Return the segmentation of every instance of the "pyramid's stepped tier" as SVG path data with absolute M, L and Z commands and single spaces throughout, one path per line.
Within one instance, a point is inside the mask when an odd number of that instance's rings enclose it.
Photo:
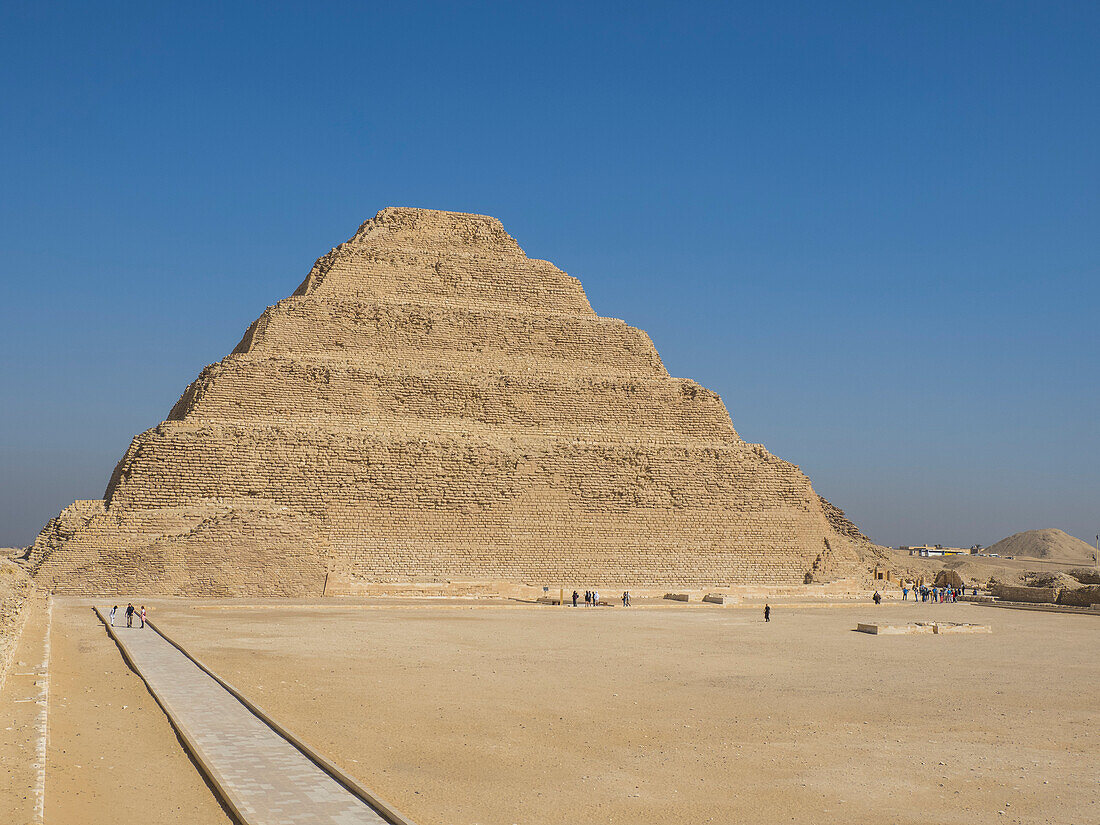
M 294 295 L 262 313 L 231 356 L 208 368 L 189 386 L 164 423 L 136 437 L 108 482 L 104 501 L 76 502 L 48 524 L 31 548 L 30 563 L 38 579 L 58 591 L 108 593 L 318 595 L 329 572 L 357 580 L 395 582 L 494 580 L 598 586 L 793 584 L 848 574 L 863 536 L 838 510 L 819 498 L 798 468 L 739 438 L 719 397 L 689 380 L 670 378 L 646 333 L 593 312 L 578 282 L 546 262 L 530 260 L 494 218 L 422 210 L 386 209 L 317 263 Z
M 404 209 L 386 209 L 364 224 L 352 239 L 320 259 L 295 294 L 339 298 L 358 297 L 400 301 L 407 299 L 431 301 L 453 299 L 490 305 L 510 305 L 528 311 L 593 314 L 580 282 L 546 261 L 529 259 L 496 218 Z
M 303 425 L 322 422 L 368 431 L 395 430 L 405 423 L 424 428 L 435 422 L 440 431 L 459 431 L 465 422 L 477 432 L 535 434 L 609 440 L 619 438 L 738 440 L 723 404 L 716 394 L 691 381 L 671 378 L 607 378 L 486 374 L 463 371 L 436 373 L 408 373 L 377 365 L 372 367 L 322 358 L 261 357 L 234 355 L 204 370 L 169 414 L 169 421 L 274 422 Z
M 647 334 L 616 319 L 527 312 L 411 303 L 389 304 L 351 300 L 292 298 L 270 307 L 247 331 L 235 353 L 338 356 L 394 365 L 416 365 L 451 370 L 492 368 L 503 372 L 554 371 L 568 374 L 668 376 Z
M 800 506 L 824 515 L 802 472 L 784 461 L 762 459 L 753 445 L 671 443 L 658 441 L 581 442 L 544 436 L 502 436 L 487 440 L 464 432 L 448 439 L 434 429 L 418 432 L 407 427 L 388 433 L 369 434 L 357 429 L 167 422 L 135 439 L 113 476 L 106 495 L 108 510 L 183 506 L 190 502 L 255 499 L 323 514 L 335 503 L 374 501 L 384 508 L 400 503 L 450 510 L 489 506 L 518 499 L 527 487 L 546 485 L 563 489 L 562 495 L 580 505 L 612 510 L 648 506 L 753 512 L 772 507 Z

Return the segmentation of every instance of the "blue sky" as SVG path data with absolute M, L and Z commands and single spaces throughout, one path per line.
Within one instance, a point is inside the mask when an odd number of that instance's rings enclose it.
M 385 205 L 406 205 L 495 214 L 532 256 L 547 258 L 582 280 L 597 311 L 648 330 L 672 374 L 694 378 L 721 394 L 741 435 L 802 466 L 821 491 L 881 543 L 987 544 L 1018 530 L 1055 526 L 1090 540 L 1100 524 L 1100 5 L 1056 2 L 784 3 L 58 3 L 9 1 L 0 6 L 0 285 L 0 544 L 28 544 L 43 523 L 74 498 L 98 498 L 132 435 L 159 422 L 202 367 L 225 356 L 264 307 L 291 293 L 315 260 Z

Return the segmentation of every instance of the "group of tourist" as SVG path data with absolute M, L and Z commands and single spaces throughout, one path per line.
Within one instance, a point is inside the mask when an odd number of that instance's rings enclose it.
M 919 589 L 915 584 L 912 588 L 914 602 L 919 598 L 920 602 L 943 603 L 956 603 L 959 597 L 965 595 L 965 589 L 951 586 L 941 587 L 920 585 Z M 903 600 L 908 600 L 910 588 L 902 585 Z M 976 587 L 973 594 L 977 595 Z
M 141 606 L 139 611 L 135 609 L 134 605 L 130 602 L 125 611 L 126 623 L 126 627 L 132 627 L 135 614 L 139 615 L 140 623 L 140 628 L 144 629 L 146 625 L 146 609 L 144 605 Z M 109 619 L 111 627 L 115 627 L 115 620 L 118 609 L 118 605 L 114 605 L 109 612 Z
M 599 606 L 599 592 L 595 590 L 586 590 L 584 594 L 584 603 L 586 607 L 592 607 Z M 629 591 L 624 591 L 621 597 L 621 600 L 624 607 L 631 607 L 631 597 Z M 572 606 L 577 608 L 580 597 L 578 591 L 574 590 L 572 594 Z

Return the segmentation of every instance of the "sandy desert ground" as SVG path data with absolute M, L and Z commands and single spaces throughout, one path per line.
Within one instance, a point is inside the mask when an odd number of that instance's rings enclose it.
M 433 603 L 376 605 L 331 601 L 318 605 L 150 604 L 160 626 L 290 728 L 419 823 L 709 822 L 1080 823 L 1100 821 L 1096 779 L 1100 774 L 1099 617 L 1016 611 L 967 605 L 872 605 L 776 609 L 773 622 L 764 625 L 759 610 L 696 605 L 598 609 Z M 47 823 L 108 820 L 214 823 L 227 820 L 138 678 L 128 670 L 85 602 L 54 600 Z M 856 622 L 878 615 L 897 620 L 935 618 L 992 623 L 992 636 L 873 637 L 852 632 Z M 5 745 L 8 786 L 18 779 L 19 756 Z M 17 805 L 18 790 L 10 787 L 0 803 Z
M 232 822 L 184 750 L 169 723 L 137 675 L 128 669 L 120 654 L 86 604 L 56 599 L 49 618 L 43 601 L 34 604 L 8 680 L 0 695 L 0 818 L 0 822 L 21 825 L 35 821 L 36 769 L 39 707 L 26 699 L 39 694 L 41 675 L 34 671 L 42 661 L 47 621 L 50 628 L 47 761 L 45 775 L 45 822 L 54 825 L 106 822 L 156 824 L 227 825 Z

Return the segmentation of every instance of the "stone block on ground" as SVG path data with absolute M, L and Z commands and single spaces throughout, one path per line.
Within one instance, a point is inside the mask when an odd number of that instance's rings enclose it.
M 965 634 L 988 633 L 992 632 L 991 626 L 969 623 L 937 622 L 934 625 L 936 635 L 957 634 Z
M 965 623 L 941 622 L 916 622 L 901 624 L 894 624 L 882 622 L 858 623 L 856 630 L 860 632 L 876 635 L 919 635 L 930 634 L 935 635 L 977 633 L 991 633 L 991 626 Z

